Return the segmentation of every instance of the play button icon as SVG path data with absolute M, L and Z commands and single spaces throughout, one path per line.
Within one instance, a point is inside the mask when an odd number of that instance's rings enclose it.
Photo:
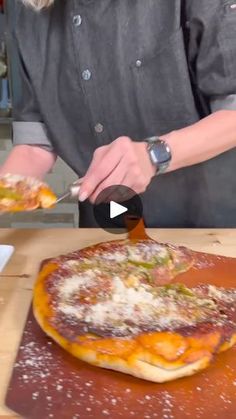
M 128 208 L 113 201 L 111 201 L 110 204 L 110 218 L 112 219 L 118 216 L 127 212 L 128 210 Z
M 118 234 L 122 234 L 134 228 L 142 217 L 142 202 L 140 196 L 135 193 L 132 189 L 122 185 L 115 185 L 104 189 L 104 190 L 99 194 L 93 207 L 94 216 L 98 226 L 111 233 Z M 131 220 L 132 217 L 132 222 L 127 220 Z

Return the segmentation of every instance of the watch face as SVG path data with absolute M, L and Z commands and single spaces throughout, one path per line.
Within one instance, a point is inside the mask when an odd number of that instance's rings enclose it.
M 171 151 L 169 147 L 164 141 L 160 140 L 157 140 L 151 144 L 149 149 L 150 157 L 153 163 L 154 164 L 158 166 L 158 168 L 163 164 L 165 165 L 170 162 L 171 158 Z

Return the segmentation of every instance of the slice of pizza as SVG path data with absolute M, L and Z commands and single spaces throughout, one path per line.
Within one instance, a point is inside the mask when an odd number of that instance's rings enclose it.
M 188 271 L 195 262 L 194 257 L 195 253 L 185 248 L 162 244 L 148 240 L 126 240 L 103 243 L 51 260 L 43 266 L 35 285 L 33 303 L 35 317 L 42 329 L 61 346 L 76 357 L 93 365 L 118 371 L 155 382 L 170 381 L 184 376 L 191 375 L 207 367 L 216 353 L 230 348 L 236 341 L 236 290 L 219 288 L 211 285 L 199 285 L 191 289 L 182 284 L 170 282 L 181 272 Z
M 44 183 L 36 179 L 19 175 L 6 174 L 8 175 L 0 176 L 0 212 L 9 212 L 28 211 L 33 210 L 39 208 L 51 208 L 55 203 L 57 198 L 50 188 Z

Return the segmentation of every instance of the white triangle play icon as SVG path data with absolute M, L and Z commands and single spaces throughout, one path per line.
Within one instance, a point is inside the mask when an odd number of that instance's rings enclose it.
M 113 201 L 110 201 L 110 218 L 112 219 L 128 211 L 128 208 L 125 207 Z

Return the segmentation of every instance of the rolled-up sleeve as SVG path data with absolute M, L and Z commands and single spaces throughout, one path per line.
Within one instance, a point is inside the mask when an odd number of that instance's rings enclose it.
M 53 151 L 53 149 L 47 130 L 40 113 L 32 84 L 30 78 L 24 65 L 24 63 L 19 52 L 19 57 L 18 62 L 20 78 L 20 86 L 19 93 L 16 98 L 13 98 L 13 145 L 36 145 L 49 151 Z
M 38 122 L 17 121 L 13 121 L 13 145 L 20 145 L 24 144 L 40 146 L 51 150 L 53 149 L 49 140 L 44 123 Z
M 186 12 L 189 30 L 189 41 L 188 46 L 191 68 L 197 88 L 208 104 L 209 108 L 212 112 L 223 109 L 232 110 L 236 110 L 236 0 L 187 0 Z
M 214 112 L 224 109 L 225 110 L 236 110 L 236 94 L 231 94 L 231 95 L 215 97 L 212 97 L 210 103 L 211 111 Z

